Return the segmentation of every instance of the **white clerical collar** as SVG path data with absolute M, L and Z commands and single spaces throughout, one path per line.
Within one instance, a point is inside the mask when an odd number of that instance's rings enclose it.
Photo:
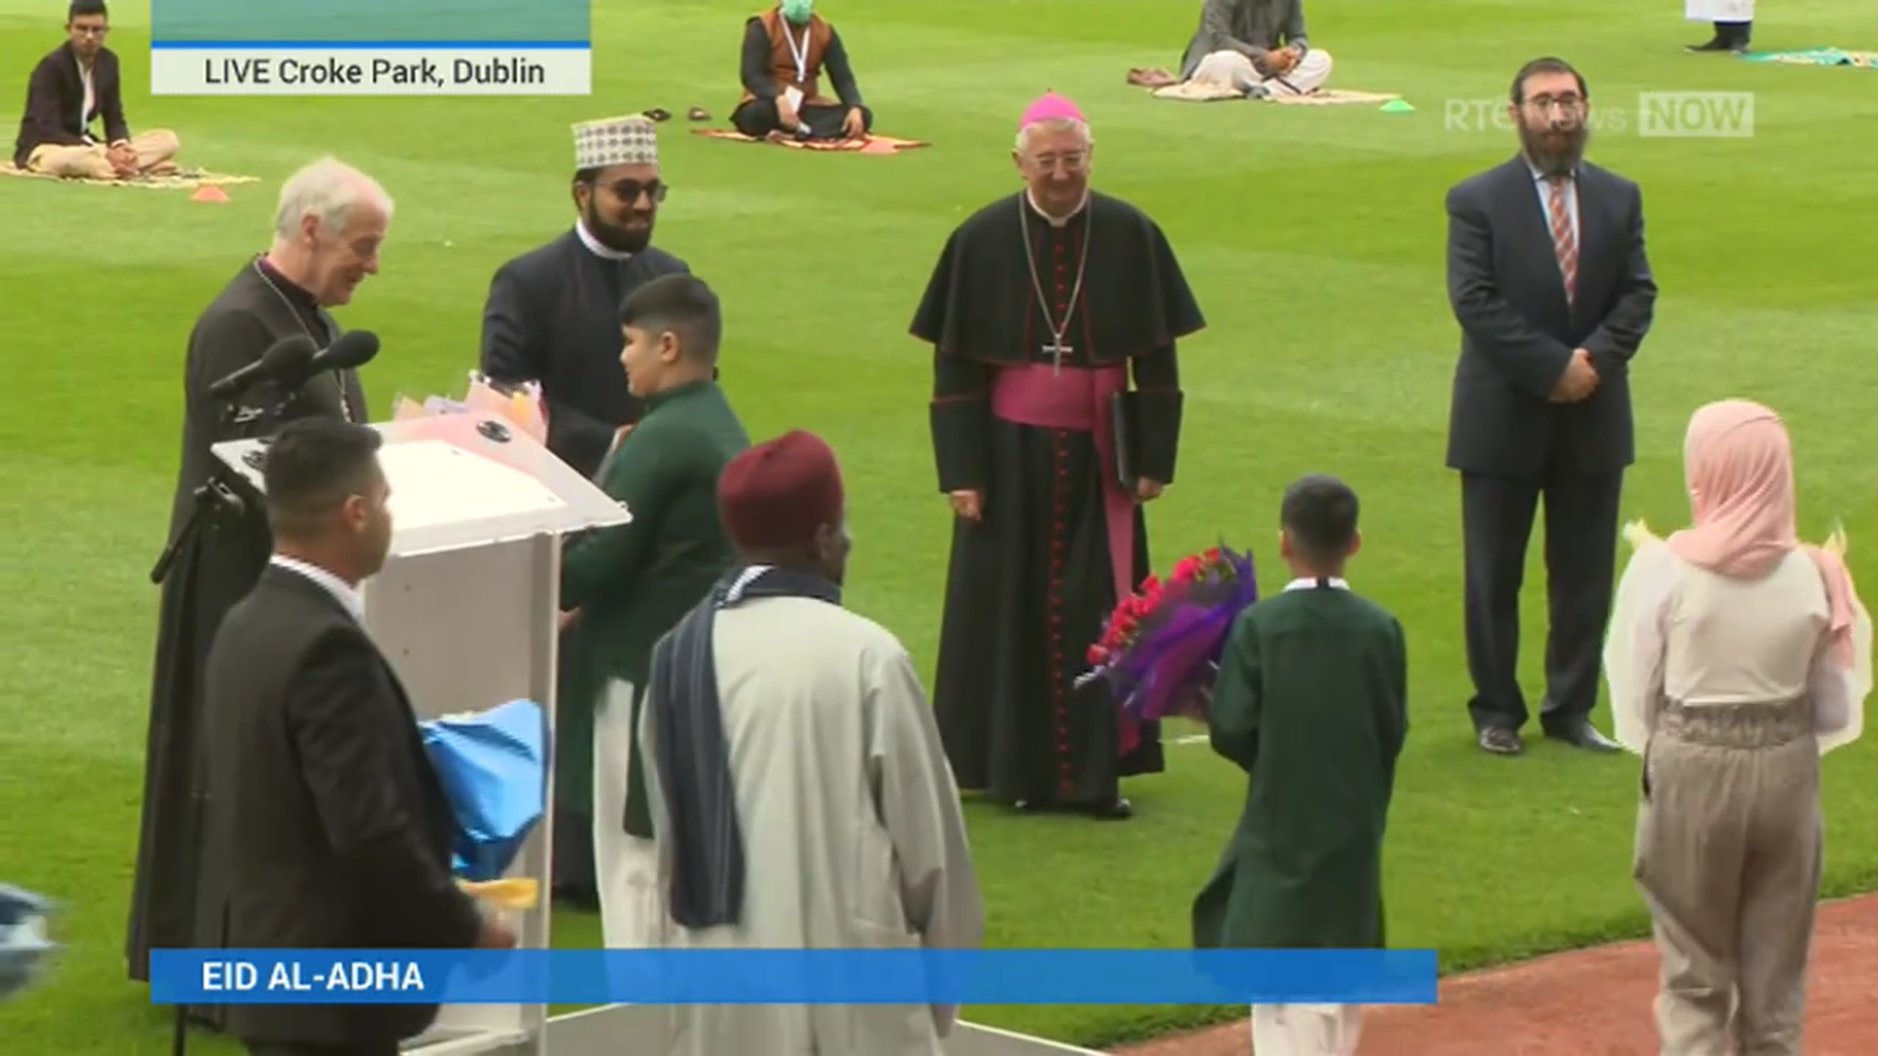
M 626 260 L 632 258 L 632 253 L 614 249 L 603 244 L 585 227 L 584 221 L 576 220 L 575 231 L 587 249 L 595 255 L 605 259 L 618 260 Z
M 1089 192 L 1085 190 L 1083 198 L 1073 210 L 1066 216 L 1060 219 L 1052 216 L 1041 208 L 1031 191 L 1027 188 L 1025 192 L 1027 202 L 1031 208 L 1035 212 L 1053 227 L 1063 227 L 1086 207 L 1089 201 Z
M 309 579 L 332 595 L 357 621 L 364 622 L 364 611 L 362 598 L 355 588 L 324 568 L 276 553 L 271 559 L 271 564 L 297 573 Z
M 1343 577 L 1326 577 L 1322 579 L 1309 577 L 1303 577 L 1292 580 L 1284 589 L 1286 591 L 1317 588 L 1321 585 L 1334 589 L 1349 590 L 1349 585 Z

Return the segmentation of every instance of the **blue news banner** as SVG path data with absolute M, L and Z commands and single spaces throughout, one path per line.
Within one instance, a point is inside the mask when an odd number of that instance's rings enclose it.
M 1078 1005 L 1326 1003 L 1361 1004 L 1433 1004 L 1437 995 L 1437 962 L 1434 950 L 592 950 L 480 951 L 294 950 L 152 950 L 151 991 L 154 1004 L 807 1004 Z
M 157 95 L 586 95 L 591 91 L 590 0 L 402 0 L 394 5 L 375 0 L 152 0 L 151 91 Z

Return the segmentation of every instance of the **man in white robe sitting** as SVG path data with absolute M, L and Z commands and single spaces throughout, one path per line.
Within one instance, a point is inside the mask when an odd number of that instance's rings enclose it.
M 1301 0 L 1205 0 L 1199 28 L 1187 48 L 1178 77 L 1178 83 L 1222 91 L 1229 90 L 1249 98 L 1311 94 L 1325 86 L 1333 67 L 1329 53 L 1311 47 L 1307 35 Z
M 892 633 L 840 604 L 848 546 L 841 475 L 831 449 L 813 434 L 797 431 L 742 453 L 725 466 L 718 487 L 719 513 L 741 563 L 654 648 L 641 731 L 660 885 L 667 893 L 671 946 L 750 949 L 977 948 L 983 939 L 983 910 L 955 783 L 912 659 Z M 817 1052 L 874 1056 L 938 1056 L 957 1009 L 922 1005 L 772 1005 L 672 1006 L 668 1054 L 762 1056 Z

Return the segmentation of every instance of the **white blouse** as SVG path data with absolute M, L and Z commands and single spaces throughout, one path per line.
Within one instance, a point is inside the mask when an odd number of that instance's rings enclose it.
M 1849 669 L 1831 654 L 1825 585 L 1811 556 L 1796 548 L 1768 576 L 1752 581 L 1727 577 L 1684 561 L 1661 540 L 1640 532 L 1633 538 L 1638 548 L 1618 584 L 1604 656 L 1617 741 L 1641 755 L 1664 704 L 1672 700 L 1686 707 L 1748 702 L 1773 702 L 1811 696 L 1821 754 L 1860 738 L 1865 700 L 1871 689 L 1872 622 L 1861 604 L 1856 607 L 1853 639 L 1856 660 Z

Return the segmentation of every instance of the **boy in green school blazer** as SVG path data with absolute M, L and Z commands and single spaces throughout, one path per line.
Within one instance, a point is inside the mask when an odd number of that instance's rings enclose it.
M 1406 650 L 1402 626 L 1387 610 L 1350 590 L 1343 576 L 1346 562 L 1360 548 L 1357 495 L 1333 476 L 1308 476 L 1291 485 L 1283 500 L 1281 551 L 1293 577 L 1285 589 L 1242 612 L 1231 632 L 1210 706 L 1211 746 L 1248 771 L 1250 788 L 1241 820 L 1213 876 L 1192 909 L 1196 947 L 1264 948 L 1381 948 L 1384 944 L 1381 851 L 1396 765 L 1406 734 Z M 1361 1024 L 1360 1006 L 1275 1005 L 1252 1008 L 1255 1051 L 1343 1056 L 1354 1051 Z

